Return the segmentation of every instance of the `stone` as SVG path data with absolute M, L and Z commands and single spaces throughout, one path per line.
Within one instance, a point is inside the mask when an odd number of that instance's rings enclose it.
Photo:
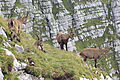
M 6 47 L 11 47 L 11 45 L 7 42 L 4 40 L 3 41 L 3 45 Z
M 22 63 L 22 65 L 19 63 L 15 57 L 15 56 L 11 51 L 7 50 L 9 49 L 1 48 L 6 51 L 6 55 L 12 55 L 14 59 L 13 66 L 14 70 L 20 70 L 26 67 L 26 64 L 24 63 Z
M 79 40 L 77 36 L 75 36 L 74 39 L 74 41 L 78 41 Z
M 78 35 L 79 40 L 81 40 L 85 37 L 83 35 Z
M 57 43 L 53 44 L 54 47 L 58 47 L 61 46 Z
M 0 34 L 7 38 L 6 32 L 5 28 L 1 26 L 0 29 Z
M 36 77 L 30 74 L 28 74 L 23 71 L 20 71 L 16 74 L 20 75 L 17 77 L 21 80 L 44 80 L 43 76 L 42 78 L 41 75 L 38 77 Z
M 17 52 L 22 53 L 24 52 L 24 50 L 23 46 L 18 46 L 20 45 L 15 44 L 15 49 L 16 47 Z
M 0 67 L 0 80 L 3 80 L 4 76 L 2 72 L 2 69 Z
M 2 13 L 0 9 L 0 16 L 4 17 L 3 13 Z M 2 7 L 2 6 L 1 5 L 1 7 Z

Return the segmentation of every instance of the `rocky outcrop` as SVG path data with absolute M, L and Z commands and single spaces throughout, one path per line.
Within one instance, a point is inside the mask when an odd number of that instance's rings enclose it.
M 1 26 L 0 29 L 0 34 L 7 38 L 7 35 L 6 35 L 4 27 Z
M 10 56 L 10 55 L 13 56 L 14 59 L 14 62 L 13 62 L 13 69 L 12 69 L 12 73 L 14 73 L 15 75 L 18 75 L 18 77 L 20 80 L 34 80 L 35 79 L 35 80 L 44 80 L 44 78 L 41 77 L 41 75 L 39 77 L 36 77 L 30 74 L 27 74 L 24 70 L 26 68 L 27 64 L 19 61 L 16 59 L 15 55 L 12 52 L 8 50 L 9 49 L 1 48 L 6 51 L 6 55 L 9 55 Z M 22 53 L 23 52 L 23 49 L 21 50 L 21 46 L 20 46 L 16 44 L 17 47 L 17 49 L 19 53 Z M 3 75 L 0 67 L 0 80 L 3 80 L 4 75 Z M 7 44 L 4 44 L 4 46 L 6 46 L 6 47 L 11 47 L 11 45 L 7 42 L 4 41 L 4 43 L 7 43 Z M 23 48 L 23 47 L 22 47 Z
M 88 41 L 88 43 L 90 39 L 94 39 L 99 38 L 103 36 L 106 30 L 106 28 L 109 28 L 108 34 L 109 34 L 113 35 L 115 32 L 115 36 L 120 37 L 120 1 L 118 0 L 111 0 L 107 2 L 105 2 L 101 0 L 87 0 L 89 1 L 82 0 L 76 1 L 78 0 L 65 0 L 70 2 L 65 2 L 62 0 L 19 0 L 18 2 L 15 0 L 6 0 L 4 1 L 0 1 L 0 7 L 1 11 L 0 14 L 3 14 L 5 18 L 13 17 L 17 18 L 17 16 L 13 16 L 14 14 L 18 15 L 17 12 L 21 14 L 23 14 L 23 12 L 30 11 L 29 17 L 27 21 L 27 24 L 22 26 L 23 30 L 27 32 L 25 33 L 29 33 L 33 31 L 42 34 L 43 40 L 44 41 L 51 39 L 52 42 L 54 47 L 59 47 L 59 44 L 57 43 L 56 36 L 57 32 L 61 31 L 62 32 L 65 34 L 69 33 L 70 26 L 71 27 L 75 28 L 75 31 L 76 33 L 74 37 L 74 40 L 69 40 L 68 45 L 68 50 L 70 51 L 74 51 L 74 49 L 77 53 L 77 49 L 75 46 L 77 41 L 81 41 L 83 42 Z M 110 44 L 113 49 L 114 47 L 115 52 L 120 53 L 120 47 L 119 45 L 120 41 L 119 39 L 113 40 L 115 39 L 111 39 L 111 43 L 108 38 L 105 38 L 105 43 L 109 43 Z M 93 47 L 97 46 L 97 44 L 91 43 L 91 45 L 86 45 L 89 47 Z M 21 5 L 16 5 L 15 2 L 19 4 Z M 120 57 L 118 54 L 117 57 Z M 115 45 L 117 46 L 112 46 Z
M 20 53 L 23 53 L 24 51 L 24 50 L 23 46 L 20 46 L 16 44 L 15 45 L 16 50 Z
M 85 38 L 89 37 L 93 38 L 92 39 L 100 37 L 104 34 L 104 32 L 109 25 L 112 25 L 116 34 L 119 36 L 119 1 L 115 1 L 113 0 L 107 4 L 106 4 L 100 1 L 102 0 L 94 1 L 89 1 L 85 3 L 81 3 L 73 1 L 75 0 L 70 1 L 74 8 L 73 10 L 73 14 L 71 15 L 70 11 L 66 9 L 66 7 L 61 0 L 37 0 L 31 1 L 33 0 L 20 0 L 20 3 L 18 4 L 24 5 L 22 6 L 15 6 L 15 0 L 12 2 L 9 0 L 6 2 L 0 1 L 2 10 L 1 10 L 5 17 L 6 18 L 10 17 L 10 14 L 17 14 L 17 12 L 23 14 L 23 12 L 28 11 L 30 11 L 29 18 L 26 25 L 23 25 L 23 29 L 28 33 L 32 31 L 35 31 L 39 33 L 42 33 L 43 39 L 43 41 L 51 39 L 54 47 L 59 47 L 59 44 L 57 43 L 56 36 L 57 32 L 61 31 L 65 34 L 69 32 L 67 31 L 70 27 L 74 27 L 76 31 L 77 36 L 76 34 L 74 41 L 70 40 L 69 42 L 68 49 L 69 50 L 71 51 L 76 50 L 75 43 L 76 41 L 81 40 L 84 42 L 84 41 L 88 41 L 90 40 Z M 7 11 L 6 9 L 5 11 L 5 7 L 8 7 Z M 13 11 L 13 12 L 10 11 L 14 10 Z M 109 33 L 112 34 L 112 32 Z M 24 9 L 23 6 L 25 7 Z M 55 11 L 57 12 L 52 12 Z M 58 9 L 60 10 L 57 10 Z
M 6 51 L 6 55 L 12 55 L 14 58 L 13 66 L 12 73 L 13 73 L 19 76 L 17 77 L 21 80 L 43 80 L 45 79 L 41 77 L 41 75 L 38 77 L 36 77 L 30 74 L 28 74 L 22 69 L 25 69 L 27 65 L 28 64 L 21 62 L 21 63 L 18 61 L 17 60 L 15 57 L 15 55 L 10 51 L 6 49 L 3 49 Z M 0 79 L 3 80 L 4 75 L 2 74 L 1 69 L 0 67 Z

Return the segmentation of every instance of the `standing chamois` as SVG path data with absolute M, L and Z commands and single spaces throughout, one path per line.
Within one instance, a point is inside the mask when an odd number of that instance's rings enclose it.
M 104 53 L 106 53 L 108 56 L 109 46 L 105 47 L 104 49 L 90 48 L 86 48 L 81 51 L 80 54 L 84 59 L 85 63 L 87 58 L 92 59 L 96 60 L 95 61 L 95 68 L 97 68 L 96 63 L 97 63 L 97 59 Z
M 20 34 L 23 22 L 25 25 L 27 20 L 28 15 L 28 11 L 27 14 L 27 15 L 23 17 L 23 16 L 19 18 L 18 16 L 18 19 L 12 18 L 8 20 L 8 26 L 9 30 L 11 33 L 10 38 L 11 36 L 11 42 L 13 39 L 13 31 L 15 31 L 15 36 L 14 34 L 15 39 L 15 42 L 16 44 L 18 39 L 19 42 L 20 42 Z M 19 39 L 17 38 L 17 41 L 16 39 L 17 36 L 18 38 L 19 36 Z
M 43 50 L 42 45 L 43 47 L 42 38 L 40 34 L 39 35 L 35 34 L 37 37 L 38 38 L 34 44 L 35 45 L 38 47 L 36 48 L 40 50 L 40 46 L 41 48 L 41 52 L 42 50 L 45 54 L 47 52 Z
M 64 49 L 64 43 L 66 46 L 66 51 L 68 51 L 67 46 L 68 40 L 70 37 L 73 41 L 74 37 L 74 28 L 72 29 L 71 27 L 71 32 L 67 34 L 63 34 L 62 32 L 58 32 L 56 36 L 57 41 L 59 44 L 62 50 Z

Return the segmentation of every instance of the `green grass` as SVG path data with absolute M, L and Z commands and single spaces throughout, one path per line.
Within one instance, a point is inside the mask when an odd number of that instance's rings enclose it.
M 22 5 L 19 1 L 20 0 L 16 0 L 15 5 L 17 7 L 21 7 L 26 8 L 26 7 Z
M 83 77 L 83 74 L 86 78 L 93 79 L 91 78 L 96 77 L 98 79 L 100 78 L 100 74 L 103 73 L 105 75 L 107 75 L 108 74 L 104 72 L 97 68 L 96 70 L 88 65 L 89 66 L 84 65 L 87 64 L 79 57 L 75 53 L 68 51 L 62 50 L 59 48 L 54 48 L 53 46 L 49 45 L 50 44 L 46 42 L 42 43 L 44 44 L 43 49 L 47 52 L 45 53 L 44 53 L 36 48 L 36 46 L 32 45 L 35 41 L 32 37 L 24 32 L 21 32 L 21 40 L 20 44 L 18 41 L 18 45 L 22 45 L 23 46 L 25 50 L 22 54 L 17 52 L 14 46 L 16 45 L 14 41 L 8 43 L 10 43 L 12 47 L 5 47 L 9 50 L 12 51 L 12 52 L 16 57 L 19 61 L 24 62 L 28 64 L 25 70 L 26 72 L 35 76 L 39 76 L 40 74 L 46 79 L 57 79 L 61 77 L 61 76 L 64 77 L 69 75 L 69 76 L 75 80 L 79 80 L 79 77 Z M 12 79 L 16 79 L 17 75 L 11 74 L 11 70 L 8 69 L 7 64 L 11 64 L 12 67 L 13 65 L 12 66 L 13 60 L 13 58 L 14 57 L 5 55 L 5 51 L 1 49 L 2 46 L 3 48 L 3 45 L 0 45 L 0 56 L 1 54 L 0 59 L 0 63 L 2 63 L 2 69 L 4 73 L 6 79 L 8 78 Z M 7 22 L 1 17 L 0 16 L 1 21 L 0 22 L 0 26 L 3 26 L 6 30 L 8 35 L 8 33 L 9 33 L 7 25 Z M 30 66 L 29 63 L 24 61 L 29 57 L 35 63 L 34 66 Z M 98 74 L 95 74 L 96 71 L 98 71 Z M 2 36 L 2 39 L 4 39 L 6 38 Z M 6 40 L 7 42 L 7 39 Z
M 66 9 L 72 14 L 74 13 L 74 8 L 70 0 L 62 0 L 63 3 Z
M 56 4 L 52 3 L 53 7 L 52 10 L 53 16 L 54 14 L 54 19 L 57 20 L 56 14 L 59 12 L 59 8 L 55 8 L 60 5 L 58 4 Z

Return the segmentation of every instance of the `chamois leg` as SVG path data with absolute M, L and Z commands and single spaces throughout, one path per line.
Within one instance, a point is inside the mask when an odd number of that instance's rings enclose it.
M 20 43 L 20 30 L 18 30 L 18 39 L 17 39 Z
M 67 43 L 65 44 L 66 46 L 66 51 L 68 51 L 67 47 Z
M 42 51 L 43 51 L 43 50 L 42 46 L 40 46 Z
M 15 36 L 14 34 L 15 39 L 15 43 L 17 43 L 17 38 L 16 40 L 17 36 L 17 33 L 18 29 L 19 28 L 15 27 Z
M 63 50 L 64 49 L 63 44 L 63 43 L 60 44 L 61 50 Z
M 43 50 L 42 46 L 39 47 L 41 47 L 41 52 L 42 50 L 45 54 L 47 52 Z
M 88 57 L 84 56 L 84 60 L 86 63 L 87 58 Z
M 18 36 L 15 34 L 15 43 L 17 43 L 16 37 Z
M 12 42 L 13 40 L 13 32 L 9 26 L 11 25 L 9 23 L 8 25 L 10 33 L 9 36 L 11 40 Z
M 97 59 L 95 59 L 95 68 L 97 68 L 96 63 L 97 63 Z
M 10 35 L 11 41 L 13 41 L 13 34 L 12 30 Z
M 18 40 L 20 43 L 20 34 L 18 34 Z

